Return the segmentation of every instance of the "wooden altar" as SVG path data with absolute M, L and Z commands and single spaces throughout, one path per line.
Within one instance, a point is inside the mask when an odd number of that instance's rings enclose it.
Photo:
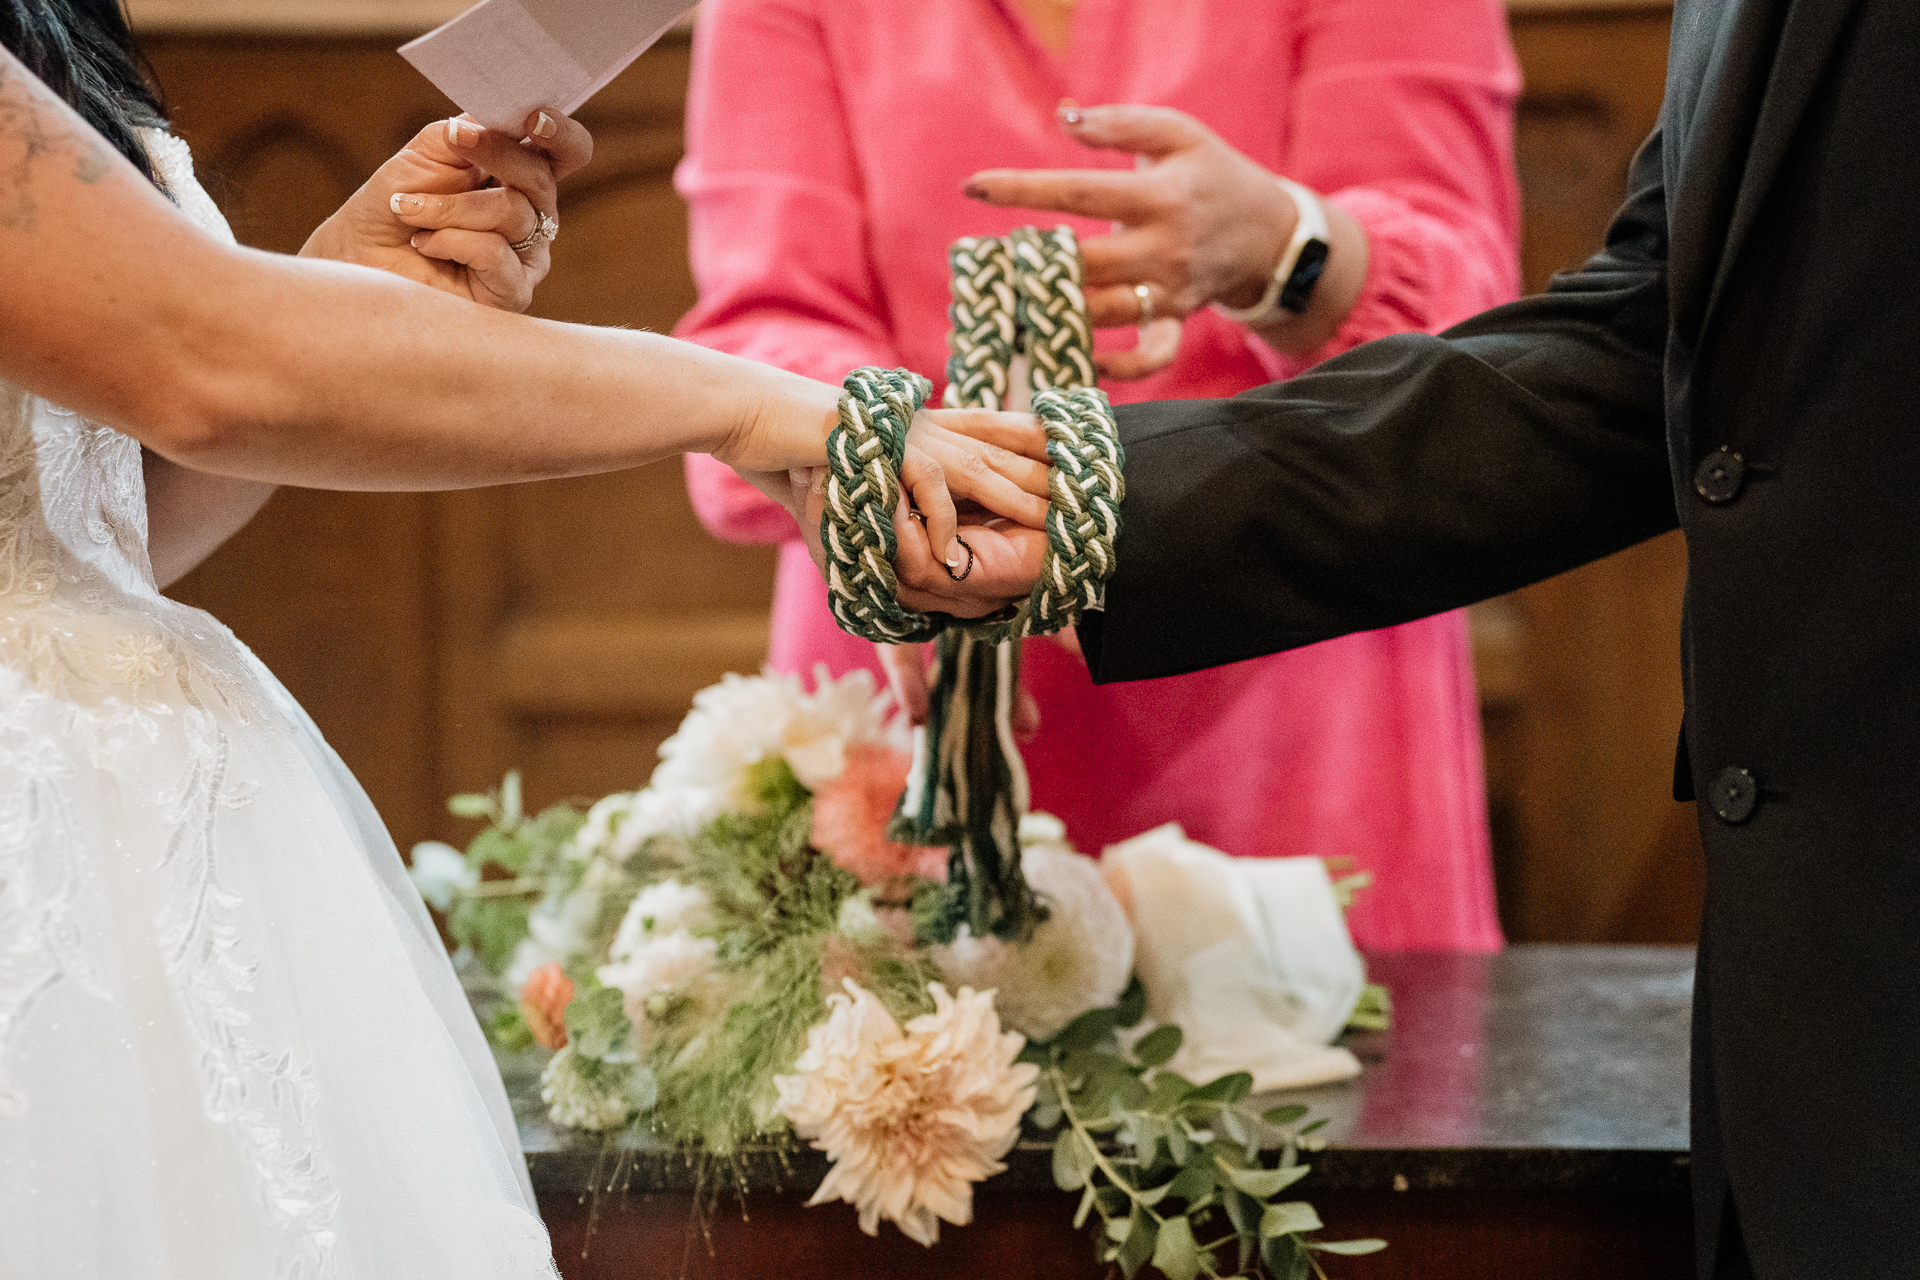
M 1377 1236 L 1390 1241 L 1385 1253 L 1324 1261 L 1339 1280 L 1534 1280 L 1660 1279 L 1693 1275 L 1687 1146 L 1687 1061 L 1693 954 L 1687 947 L 1515 946 L 1498 955 L 1410 954 L 1372 957 L 1371 973 L 1394 993 L 1394 1029 L 1351 1041 L 1366 1067 L 1357 1081 L 1287 1094 L 1330 1119 L 1327 1149 L 1310 1158 L 1315 1170 L 1297 1189 L 1328 1222 L 1328 1238 Z M 1105 1275 L 1087 1235 L 1070 1227 L 1075 1200 L 1051 1184 L 1049 1139 L 1021 1143 L 1006 1171 L 977 1191 L 975 1224 L 944 1230 L 937 1246 L 924 1250 L 884 1223 L 878 1240 L 860 1235 L 850 1205 L 803 1206 L 826 1169 L 823 1158 L 808 1150 L 756 1157 L 748 1166 L 746 1197 L 724 1192 L 703 1222 L 695 1219 L 696 1169 L 678 1153 L 567 1138 L 543 1123 L 531 1076 L 511 1078 L 534 1182 L 565 1280 L 814 1280 L 932 1280 L 936 1277 L 1036 1277 L 1089 1280 Z

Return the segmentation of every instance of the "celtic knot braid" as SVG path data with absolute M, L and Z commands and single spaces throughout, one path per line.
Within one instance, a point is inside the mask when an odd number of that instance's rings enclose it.
M 1022 351 L 1030 360 L 1033 391 L 1053 388 L 1092 387 L 1096 378 L 1092 362 L 1092 341 L 1082 289 L 1082 266 L 1076 238 L 1069 227 L 1061 226 L 1047 233 L 1031 227 L 1016 229 L 1007 238 L 1017 273 L 1018 324 Z
M 910 371 L 861 368 L 847 375 L 839 405 L 839 422 L 828 439 L 829 467 L 821 532 L 826 553 L 830 608 L 842 630 L 882 642 L 903 643 L 928 639 L 940 631 L 946 615 L 927 615 L 901 606 L 897 598 L 898 582 L 892 563 L 898 548 L 892 521 L 901 496 L 899 474 L 911 419 L 932 389 L 929 380 Z
M 1050 635 L 1075 621 L 1084 610 L 1104 607 L 1104 584 L 1116 565 L 1114 541 L 1119 531 L 1119 505 L 1124 496 L 1123 458 L 1105 393 L 1084 387 L 1070 391 L 1045 391 L 1035 398 L 1034 411 L 1045 422 L 1052 470 L 1050 478 L 1049 547 L 1041 577 L 1030 596 L 1027 634 Z
M 1014 289 L 1014 262 L 1007 240 L 1001 237 L 958 239 L 949 251 L 952 300 L 949 309 L 951 354 L 946 367 L 948 382 L 942 402 L 945 407 L 975 407 L 998 411 L 1006 405 L 1016 331 L 1017 301 Z

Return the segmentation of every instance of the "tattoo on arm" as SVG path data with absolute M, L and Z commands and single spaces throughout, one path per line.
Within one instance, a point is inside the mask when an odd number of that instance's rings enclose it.
M 59 107 L 57 98 L 5 51 L 0 49 L 0 227 L 29 233 L 35 229 L 38 211 L 33 184 L 36 162 L 46 158 L 66 158 L 72 165 L 72 177 L 84 184 L 95 184 L 110 171 L 110 152 L 85 127 L 77 127 Z

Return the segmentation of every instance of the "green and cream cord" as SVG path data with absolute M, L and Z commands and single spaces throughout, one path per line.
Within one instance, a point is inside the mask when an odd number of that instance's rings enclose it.
M 1051 466 L 1047 548 L 1041 576 L 1028 599 L 979 620 L 906 609 L 896 597 L 894 516 L 902 496 L 898 476 L 911 419 L 932 389 L 927 379 L 905 370 L 858 369 L 846 378 L 838 425 L 828 441 L 830 464 L 822 526 L 831 608 L 842 629 L 884 644 L 939 640 L 928 720 L 916 737 L 916 762 L 892 830 L 895 839 L 952 848 L 944 908 L 930 928 L 949 940 L 963 923 L 974 936 L 1025 940 L 1046 914 L 1021 875 L 1017 826 L 1029 806 L 1027 775 L 1010 727 L 1023 637 L 1056 633 L 1102 603 L 1104 583 L 1113 571 L 1124 460 L 1106 395 L 1093 387 L 1092 341 L 1082 294 L 1080 251 L 1069 227 L 1049 232 L 1023 227 L 1004 237 L 965 238 L 951 248 L 952 296 L 946 408 L 1005 408 L 1018 357 L 1024 357 L 1034 411 L 1045 427 Z

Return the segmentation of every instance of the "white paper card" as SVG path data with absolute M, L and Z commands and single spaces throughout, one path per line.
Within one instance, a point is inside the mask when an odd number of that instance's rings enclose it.
M 465 112 L 485 127 L 519 136 L 533 110 L 553 106 L 569 116 L 663 35 L 690 9 L 689 0 L 485 0 L 462 15 L 402 47 L 399 52 Z

